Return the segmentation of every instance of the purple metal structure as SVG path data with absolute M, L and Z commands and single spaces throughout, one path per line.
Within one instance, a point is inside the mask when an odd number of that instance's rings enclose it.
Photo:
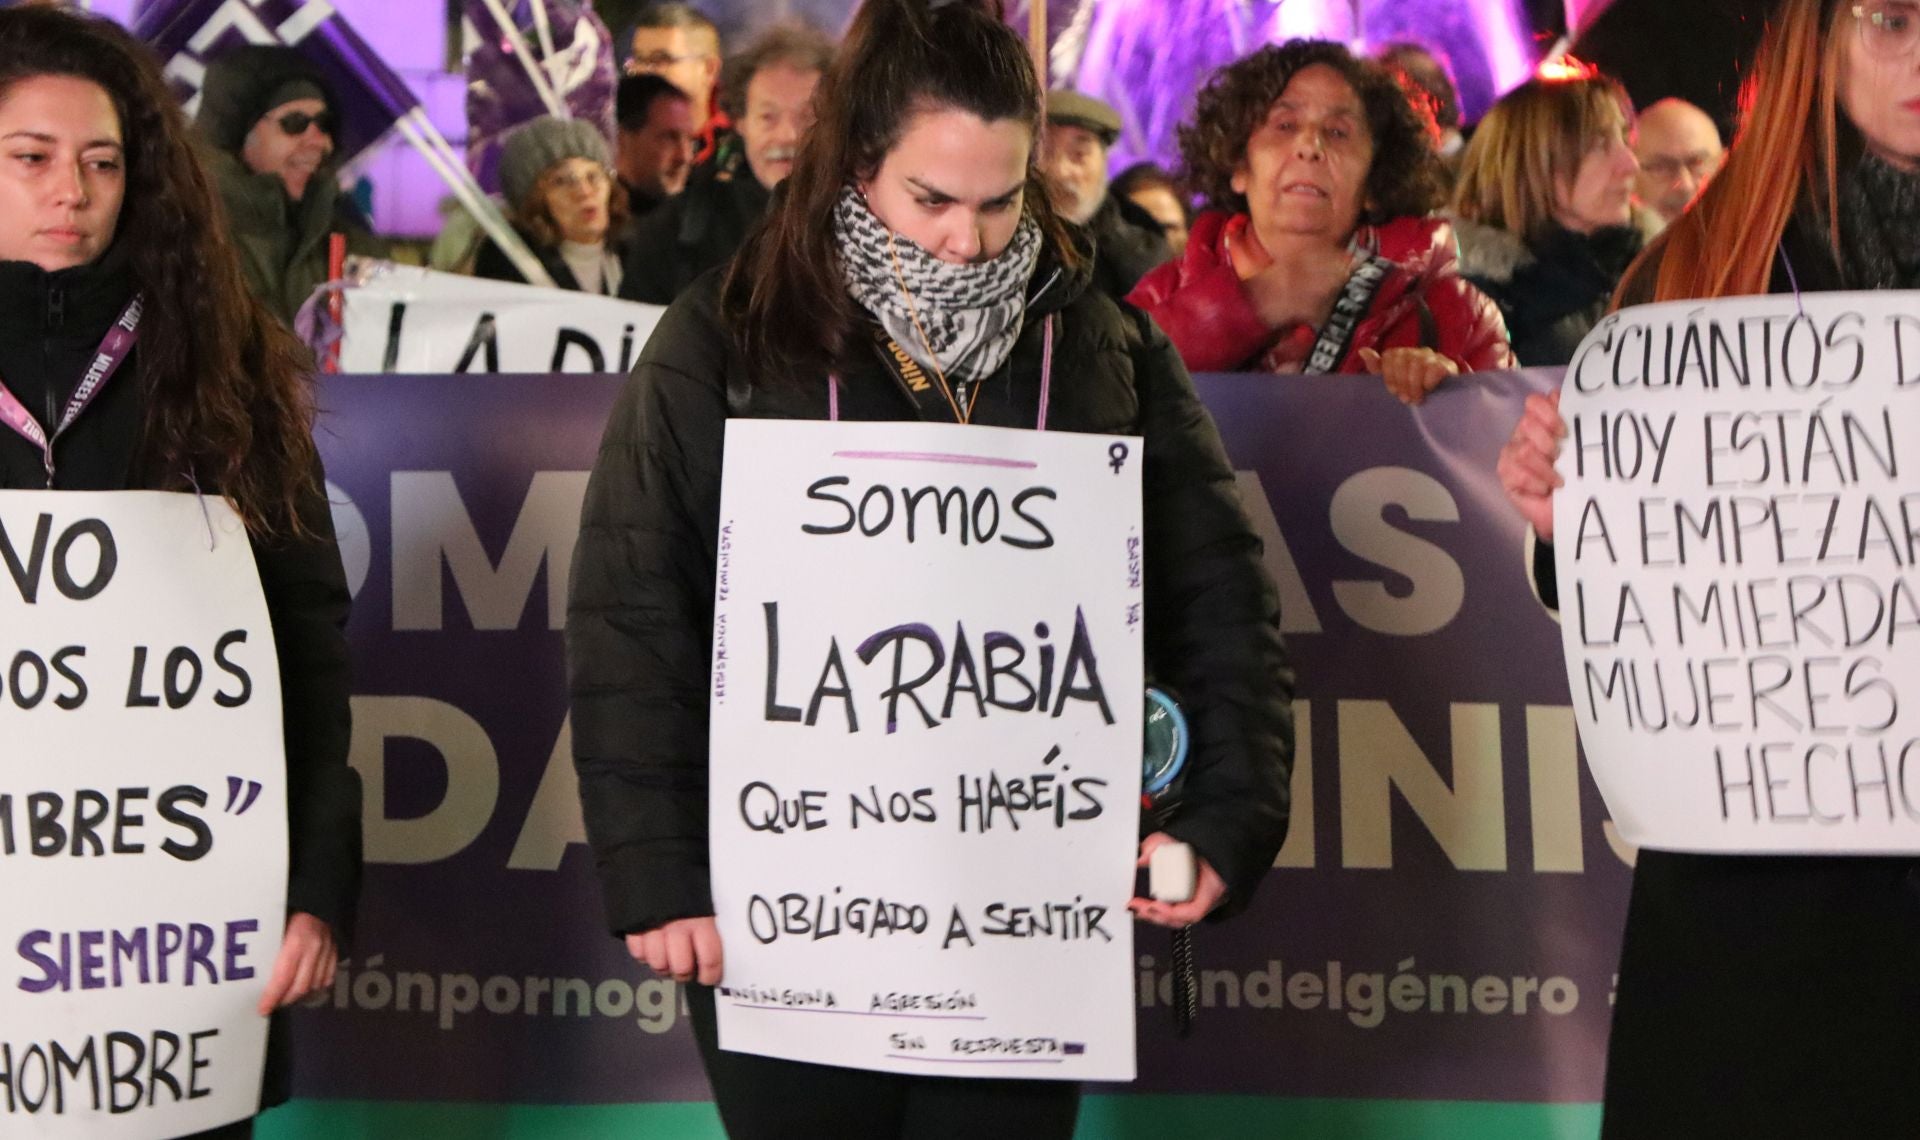
M 1168 164 L 1175 156 L 1174 128 L 1190 111 L 1193 95 L 1213 70 L 1265 44 L 1299 37 L 1334 39 L 1363 51 L 1403 39 L 1422 43 L 1449 61 L 1455 73 L 1464 114 L 1472 121 L 1500 94 L 1524 80 L 1551 45 L 1535 41 L 1516 0 L 1152 0 L 1042 0 L 1048 3 L 1052 87 L 1071 87 L 1107 100 L 1120 109 L 1125 128 L 1112 156 L 1116 165 L 1147 157 Z M 1024 5 L 1013 18 L 1024 27 Z

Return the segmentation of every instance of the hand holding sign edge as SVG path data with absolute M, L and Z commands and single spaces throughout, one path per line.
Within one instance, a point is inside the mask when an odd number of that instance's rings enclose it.
M 1553 492 L 1565 482 L 1554 469 L 1554 464 L 1567 428 L 1558 410 L 1560 391 L 1547 396 L 1536 394 L 1526 397 L 1523 415 L 1497 460 L 1497 473 L 1502 487 L 1514 507 L 1542 540 L 1551 541 L 1553 537 Z
M 1359 358 L 1369 371 L 1381 377 L 1390 394 L 1410 406 L 1418 404 L 1446 378 L 1460 374 L 1460 366 L 1450 358 L 1432 349 L 1421 347 L 1395 347 L 1381 351 L 1362 346 L 1358 351 Z

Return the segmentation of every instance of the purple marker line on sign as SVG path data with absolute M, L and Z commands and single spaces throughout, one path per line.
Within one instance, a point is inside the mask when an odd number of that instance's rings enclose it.
M 890 460 L 939 463 L 1021 469 L 1032 469 L 1038 467 L 1036 462 L 981 456 L 975 456 L 950 453 L 874 451 L 851 450 L 834 452 L 835 458 Z
M 987 1020 L 986 1015 L 926 1014 L 899 1012 L 845 1010 L 735 1002 L 733 1008 L 760 1010 L 870 1017 L 915 1019 L 924 1020 Z
M 887 1058 L 942 1064 L 1062 1064 L 1065 1058 L 938 1058 L 912 1054 L 888 1053 Z

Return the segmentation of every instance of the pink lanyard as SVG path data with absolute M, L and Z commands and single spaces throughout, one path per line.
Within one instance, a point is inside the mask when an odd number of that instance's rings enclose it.
M 105 335 L 88 368 L 69 400 L 63 415 L 50 435 L 0 379 L 0 421 L 41 450 L 48 487 L 52 487 L 55 468 L 53 451 L 54 443 L 79 417 L 123 364 L 137 341 L 143 306 L 142 297 L 135 296 Z
M 1045 431 L 1049 404 L 1054 341 L 1054 315 L 1048 315 L 1043 324 L 1043 356 L 1036 430 Z M 829 417 L 832 422 L 839 422 L 839 394 L 841 383 L 838 374 L 829 374 Z

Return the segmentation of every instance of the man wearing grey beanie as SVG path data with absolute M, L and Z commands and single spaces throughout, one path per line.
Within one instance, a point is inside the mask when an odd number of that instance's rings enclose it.
M 206 161 L 226 207 L 232 236 L 252 289 L 281 320 L 288 323 L 314 290 L 327 280 L 329 235 L 343 233 L 350 251 L 378 257 L 386 251 L 334 180 L 337 111 L 322 76 L 298 52 L 286 47 L 250 46 L 237 49 L 214 61 L 206 75 L 195 123 L 207 148 Z
M 531 120 L 506 135 L 499 170 L 512 222 L 559 288 L 608 295 L 616 294 L 620 288 L 628 207 L 626 191 L 612 176 L 610 146 L 596 125 L 583 120 L 565 120 L 549 116 Z M 483 244 L 474 266 L 475 276 L 508 281 L 525 280 L 492 241 Z

